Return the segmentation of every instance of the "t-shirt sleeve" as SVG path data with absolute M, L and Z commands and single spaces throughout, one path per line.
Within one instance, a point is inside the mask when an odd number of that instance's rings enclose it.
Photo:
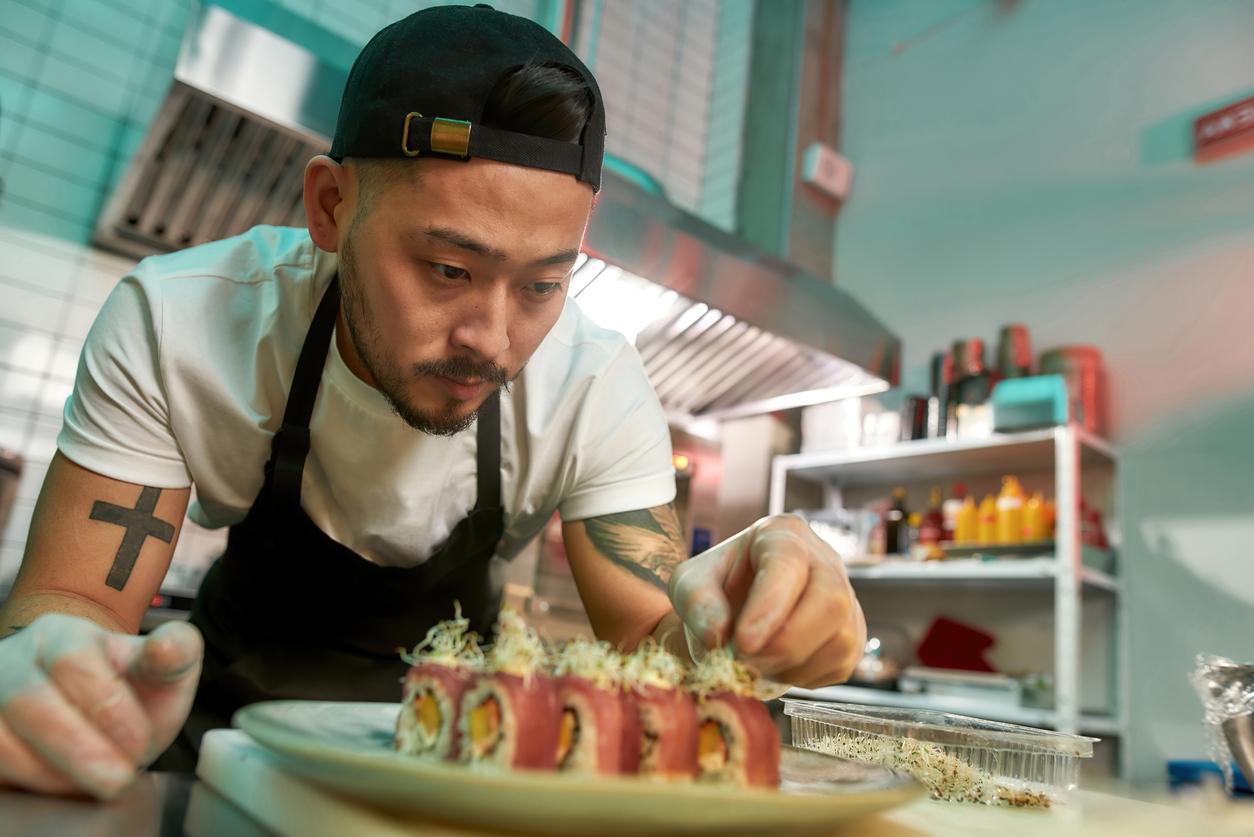
M 65 405 L 63 425 L 56 444 L 61 453 L 80 466 L 118 480 L 164 488 L 187 487 L 191 482 L 187 466 L 171 427 L 169 407 L 160 371 L 161 323 L 161 299 L 154 283 L 140 279 L 142 264 L 114 288 L 91 327 L 80 356 L 74 387 Z
M 563 520 L 572 521 L 663 505 L 672 501 L 676 493 L 669 429 L 663 409 L 648 379 L 638 355 L 632 347 L 626 345 L 592 384 L 583 405 L 575 436 L 570 475 L 559 509 Z

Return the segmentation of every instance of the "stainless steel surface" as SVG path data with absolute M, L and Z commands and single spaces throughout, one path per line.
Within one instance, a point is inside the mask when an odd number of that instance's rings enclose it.
M 1227 718 L 1222 724 L 1223 731 L 1231 753 L 1247 783 L 1254 783 L 1254 714 L 1245 714 Z
M 880 391 L 898 382 L 899 340 L 850 295 L 680 209 L 607 167 L 602 192 L 584 244 L 589 255 L 575 273 L 570 292 L 600 323 L 633 338 L 664 407 L 673 419 L 737 417 Z M 135 158 L 97 223 L 96 244 L 138 257 L 234 235 L 260 223 L 303 225 L 302 174 L 307 159 L 327 149 L 346 73 L 338 63 L 213 5 L 192 16 L 168 96 Z M 319 41 L 307 22 L 301 32 L 304 42 Z
M 103 803 L 84 798 L 70 798 L 40 795 L 0 787 L 0 833 L 8 837 L 33 837 L 47 835 L 58 837 L 96 837 L 109 836 L 183 837 L 189 796 L 194 782 L 193 777 L 169 773 L 144 773 L 115 800 Z

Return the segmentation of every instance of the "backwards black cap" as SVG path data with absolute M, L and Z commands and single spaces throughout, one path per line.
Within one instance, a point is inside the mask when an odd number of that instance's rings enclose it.
M 599 190 L 605 134 L 605 113 L 600 91 L 590 71 L 567 46 L 541 26 L 525 18 L 500 12 L 482 3 L 474 7 L 442 6 L 416 12 L 378 32 L 365 46 L 351 69 L 341 103 L 330 156 L 338 161 L 348 157 L 435 157 L 459 159 L 478 157 L 570 174 Z M 506 75 L 530 63 L 562 67 L 576 74 L 587 86 L 592 98 L 592 113 L 577 144 L 481 125 L 482 112 L 489 93 Z

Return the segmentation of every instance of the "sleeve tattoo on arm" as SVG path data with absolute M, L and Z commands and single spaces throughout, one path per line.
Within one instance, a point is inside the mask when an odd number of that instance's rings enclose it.
M 172 543 L 175 529 L 173 525 L 156 517 L 154 513 L 161 489 L 153 487 L 143 487 L 135 508 L 127 508 L 98 500 L 93 505 L 90 515 L 90 519 L 121 526 L 125 529 L 122 541 L 106 579 L 106 585 L 119 591 L 123 589 L 129 579 L 143 545 L 148 537 L 153 537 L 166 543 Z
M 584 520 L 586 534 L 598 551 L 612 562 L 639 578 L 661 589 L 666 589 L 675 566 L 684 560 L 685 550 L 683 535 L 673 504 L 654 508 L 607 515 Z

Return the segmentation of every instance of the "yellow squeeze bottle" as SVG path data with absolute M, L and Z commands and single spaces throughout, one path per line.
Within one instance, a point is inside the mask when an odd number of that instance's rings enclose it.
M 1049 538 L 1044 497 L 1043 492 L 1037 491 L 1028 500 L 1024 508 L 1024 522 L 1023 527 L 1025 540 L 1032 542 L 1044 541 Z
M 967 495 L 964 499 L 955 519 L 954 540 L 956 544 L 967 545 L 976 543 L 978 539 L 979 525 L 979 512 L 973 496 Z
M 1023 542 L 1024 526 L 1024 496 L 1022 488 L 1016 477 L 1008 476 L 1003 479 L 1003 487 L 997 502 L 997 542 L 1001 544 L 1016 544 Z
M 998 508 L 995 498 L 990 494 L 984 498 L 978 509 L 976 545 L 990 545 L 996 542 L 997 536 Z

